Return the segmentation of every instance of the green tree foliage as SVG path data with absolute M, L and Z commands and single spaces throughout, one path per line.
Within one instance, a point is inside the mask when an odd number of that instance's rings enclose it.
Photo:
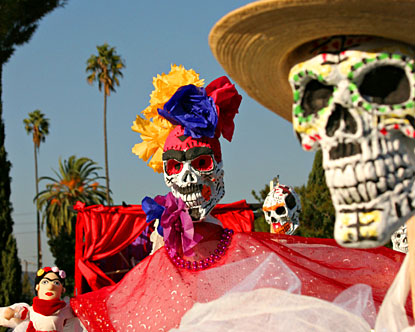
M 57 7 L 62 6 L 68 1 L 65 0 L 0 0 L 0 6 L 1 10 L 0 19 L 0 59 L 1 65 L 5 64 L 14 52 L 16 46 L 19 46 L 29 41 L 38 26 L 38 22 L 47 14 L 52 11 Z
M 75 230 L 76 216 L 72 216 L 71 219 L 72 226 L 72 230 L 70 234 L 64 232 L 53 238 L 49 238 L 48 242 L 51 252 L 55 259 L 55 265 L 62 269 L 67 273 L 67 277 L 65 281 L 66 295 L 70 296 L 73 292 L 74 288 L 74 284 L 75 250 Z
M 46 136 L 49 132 L 49 119 L 45 118 L 43 113 L 39 110 L 32 111 L 34 112 L 28 113 L 29 117 L 23 120 L 27 134 L 32 134 L 32 138 L 34 145 L 34 156 L 35 178 L 35 192 L 37 197 L 39 192 L 38 179 L 38 165 L 37 156 L 40 147 L 40 143 L 45 141 Z M 42 261 L 41 238 L 40 221 L 38 208 L 36 209 L 37 225 L 37 235 L 38 269 L 42 268 Z
M 98 55 L 91 55 L 87 62 L 86 72 L 90 74 L 87 77 L 87 82 L 92 85 L 97 80 L 99 91 L 104 90 L 104 109 L 103 114 L 104 126 L 104 140 L 105 162 L 106 188 L 106 199 L 109 205 L 110 201 L 109 170 L 108 161 L 107 127 L 107 96 L 110 96 L 110 91 L 115 92 L 115 86 L 119 86 L 119 77 L 124 77 L 121 70 L 125 67 L 125 63 L 116 52 L 114 47 L 111 47 L 106 43 L 100 46 L 97 46 Z
M 270 225 L 265 221 L 265 217 L 263 213 L 261 213 L 255 218 L 254 225 L 254 231 L 257 232 L 269 232 L 270 230 Z M 266 185 L 264 189 L 260 190 L 258 194 L 254 190 L 250 191 L 253 196 L 261 205 L 262 206 L 264 202 L 266 197 L 268 194 L 270 190 L 270 186 Z
M 11 165 L 7 158 L 7 155 L 4 144 L 5 134 L 3 120 L 2 85 L 2 74 L 4 65 L 12 55 L 16 47 L 29 41 L 37 27 L 39 20 L 58 6 L 62 6 L 65 2 L 64 0 L 0 0 L 0 109 L 0 255 L 2 263 L 0 267 L 0 305 L 4 306 L 18 301 L 21 294 L 21 267 L 17 257 L 16 241 L 12 234 L 13 228 L 13 222 L 11 218 L 12 207 L 10 201 L 10 169 Z
M 331 199 L 330 193 L 326 184 L 324 170 L 322 166 L 322 152 L 320 150 L 316 152 L 312 169 L 309 175 L 307 184 L 299 187 L 294 187 L 294 189 L 301 199 L 302 211 L 300 215 L 300 225 L 295 234 L 301 236 L 308 237 L 329 238 L 333 238 L 335 215 L 335 211 Z M 265 221 L 264 215 L 255 219 L 255 231 L 264 231 L 269 232 L 269 226 Z M 264 189 L 260 190 L 258 195 L 253 189 L 252 194 L 257 201 L 262 205 L 269 191 L 269 185 L 266 185 Z
M 12 304 L 21 300 L 21 289 L 22 291 L 21 282 L 21 266 L 18 258 L 17 251 L 17 246 L 16 241 L 13 235 L 9 232 L 4 248 L 1 253 L 1 267 L 3 271 L 2 275 L 2 279 L 0 279 L 0 287 L 1 291 L 0 296 L 0 302 L 3 306 Z
M 320 150 L 316 152 L 312 169 L 309 175 L 307 185 L 296 189 L 301 198 L 302 208 L 302 212 L 300 215 L 300 226 L 295 234 L 297 235 L 308 237 L 329 238 L 333 238 L 335 218 L 335 212 L 330 193 L 325 181 L 325 177 L 324 170 L 322 166 L 322 152 Z
M 25 271 L 23 275 L 22 286 L 22 292 L 21 301 L 26 303 L 31 304 L 34 296 L 35 296 L 34 291 L 34 285 L 31 283 L 27 267 L 28 263 L 29 262 L 25 261 Z
M 75 245 L 75 232 L 76 212 L 72 207 L 78 201 L 86 203 L 87 205 L 98 204 L 104 204 L 106 200 L 106 188 L 98 183 L 105 177 L 99 176 L 98 172 L 101 168 L 89 158 L 71 156 L 63 162 L 59 159 L 59 171 L 54 171 L 56 178 L 48 177 L 40 177 L 40 181 L 47 180 L 46 189 L 40 192 L 36 198 L 37 205 L 42 214 L 42 224 L 46 224 L 47 237 L 49 238 L 48 243 L 55 258 L 55 262 L 58 267 L 66 271 L 68 276 L 66 288 L 69 293 L 73 290 L 74 263 Z

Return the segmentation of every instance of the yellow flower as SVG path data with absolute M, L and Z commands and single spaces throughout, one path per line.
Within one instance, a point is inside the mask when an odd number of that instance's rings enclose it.
M 143 141 L 137 144 L 132 148 L 132 152 L 137 155 L 146 162 L 151 158 L 150 162 L 148 164 L 155 172 L 162 173 L 163 169 L 162 154 L 165 142 L 168 136 L 174 127 L 171 123 L 167 121 L 163 122 L 153 119 L 153 123 L 149 120 L 137 116 L 135 121 L 131 129 L 141 134 L 140 137 Z
M 162 109 L 164 105 L 173 95 L 179 87 L 186 85 L 192 84 L 201 88 L 204 84 L 204 79 L 199 79 L 199 75 L 193 69 L 187 70 L 182 66 L 172 65 L 169 74 L 164 74 L 164 73 L 153 78 L 153 85 L 155 89 L 153 91 L 150 95 L 150 105 L 144 110 L 142 112 L 147 119 L 159 117 L 157 110 L 158 108 Z
M 154 89 L 150 96 L 150 105 L 141 112 L 145 118 L 138 116 L 133 123 L 132 130 L 141 134 L 142 142 L 137 144 L 132 148 L 132 152 L 137 155 L 146 162 L 151 158 L 148 164 L 155 172 L 162 173 L 163 169 L 162 155 L 165 141 L 174 127 L 170 122 L 159 115 L 157 110 L 163 108 L 165 104 L 181 86 L 192 84 L 199 87 L 204 86 L 204 79 L 199 79 L 199 75 L 193 69 L 187 70 L 182 66 L 172 65 L 169 74 L 161 74 L 153 78 L 153 83 Z
M 37 272 L 37 276 L 41 276 L 45 271 L 43 269 L 39 269 Z

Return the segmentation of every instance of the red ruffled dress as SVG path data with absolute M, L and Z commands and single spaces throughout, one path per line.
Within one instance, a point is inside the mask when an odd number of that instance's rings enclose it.
M 205 303 L 212 301 L 232 292 L 246 292 L 262 288 L 273 288 L 326 300 L 331 302 L 346 289 L 356 284 L 365 284 L 371 286 L 374 306 L 367 306 L 361 316 L 373 326 L 377 311 L 405 256 L 404 254 L 382 247 L 374 249 L 349 249 L 338 246 L 334 240 L 306 238 L 266 233 L 236 233 L 233 238 L 223 258 L 208 269 L 193 271 L 176 266 L 164 247 L 145 259 L 127 274 L 118 284 L 72 298 L 71 306 L 88 331 L 166 331 L 179 327 L 182 316 L 191 309 L 196 302 Z M 411 312 L 411 308 L 407 305 L 407 312 Z

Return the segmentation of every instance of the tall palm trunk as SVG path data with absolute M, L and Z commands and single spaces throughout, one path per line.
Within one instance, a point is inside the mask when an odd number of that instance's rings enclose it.
M 37 244 L 38 259 L 37 261 L 38 269 L 42 268 L 43 264 L 42 263 L 42 257 L 41 240 L 40 219 L 39 210 L 36 204 L 36 214 Z M 38 172 L 37 151 L 37 147 L 35 142 L 34 144 L 34 151 L 35 171 L 35 179 L 36 197 L 37 197 L 39 192 L 38 183 Z
M 105 160 L 105 164 L 106 184 L 106 195 L 107 205 L 110 205 L 110 197 L 109 193 L 110 189 L 109 184 L 109 175 L 108 156 L 107 135 L 107 121 L 106 117 L 107 103 L 107 95 L 105 91 L 104 92 L 104 116 L 103 114 L 104 122 L 104 140 Z

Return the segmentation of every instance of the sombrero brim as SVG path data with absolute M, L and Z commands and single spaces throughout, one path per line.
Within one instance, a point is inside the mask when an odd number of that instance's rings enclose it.
M 300 46 L 315 39 L 335 35 L 364 35 L 377 36 L 404 42 L 415 46 L 415 0 L 264 0 L 249 4 L 228 14 L 216 23 L 209 35 L 209 43 L 215 57 L 232 79 L 252 97 L 264 106 L 291 122 L 292 93 L 288 81 L 289 70 L 295 64 L 305 60 L 304 55 L 299 52 Z

